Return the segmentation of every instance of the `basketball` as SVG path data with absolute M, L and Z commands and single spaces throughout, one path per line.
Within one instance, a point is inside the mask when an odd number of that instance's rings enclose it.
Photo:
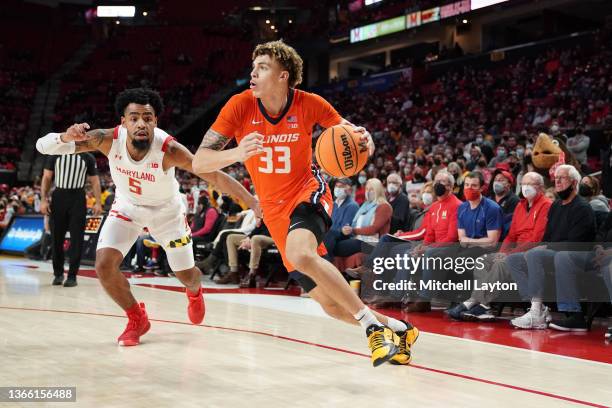
M 366 164 L 368 157 L 368 150 L 366 144 L 360 141 L 361 134 L 355 132 L 349 127 L 345 125 L 336 125 L 325 130 L 320 136 L 317 141 L 315 149 L 315 156 L 318 163 L 323 169 L 327 173 L 332 176 L 340 178 L 353 176 L 359 172 Z

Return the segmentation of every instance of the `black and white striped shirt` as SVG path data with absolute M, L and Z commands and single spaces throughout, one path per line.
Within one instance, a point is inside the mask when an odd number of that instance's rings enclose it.
M 89 153 L 81 153 L 72 155 L 49 156 L 45 164 L 45 169 L 50 170 L 54 172 L 54 182 L 57 188 L 66 189 L 79 189 L 84 188 L 87 180 L 87 176 L 94 176 L 98 174 L 95 159 L 93 155 Z

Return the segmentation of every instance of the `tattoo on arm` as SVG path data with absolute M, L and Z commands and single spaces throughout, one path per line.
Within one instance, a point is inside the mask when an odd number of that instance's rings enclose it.
M 95 150 L 99 150 L 100 146 L 103 144 L 108 131 L 104 129 L 95 129 L 87 132 L 88 139 L 83 141 L 79 141 L 75 143 L 77 152 Z
M 230 139 L 211 129 L 209 129 L 204 136 L 201 144 L 200 149 L 206 148 L 213 150 L 222 150 L 226 146 Z

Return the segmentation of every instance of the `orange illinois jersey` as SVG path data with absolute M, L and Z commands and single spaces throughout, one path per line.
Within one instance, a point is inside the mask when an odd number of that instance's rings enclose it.
M 222 109 L 217 119 L 212 126 L 213 130 L 227 137 L 236 137 L 238 144 L 248 133 L 257 132 L 264 135 L 263 153 L 248 159 L 245 163 L 263 207 L 275 206 L 290 202 L 297 197 L 317 179 L 321 185 L 320 194 L 326 193 L 326 186 L 312 163 L 312 133 L 314 125 L 318 124 L 326 128 L 339 124 L 342 119 L 335 109 L 323 98 L 314 94 L 295 89 L 289 89 L 287 105 L 278 117 L 270 117 L 260 100 L 254 97 L 250 89 L 232 97 Z M 317 191 L 314 191 L 312 200 L 315 204 L 320 197 L 316 197 Z

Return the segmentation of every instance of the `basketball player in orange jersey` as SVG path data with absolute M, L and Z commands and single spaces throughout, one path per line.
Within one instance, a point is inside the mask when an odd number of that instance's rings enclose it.
M 115 107 L 122 124 L 114 128 L 90 130 L 86 123 L 72 125 L 65 133 L 50 133 L 38 140 L 36 146 L 39 153 L 64 155 L 90 151 L 99 151 L 108 157 L 111 176 L 116 187 L 116 196 L 109 214 L 101 230 L 96 251 L 95 269 L 101 283 L 109 295 L 126 313 L 129 319 L 126 329 L 117 339 L 120 346 L 133 346 L 139 344 L 141 336 L 149 330 L 150 324 L 144 305 L 137 302 L 130 290 L 129 282 L 119 270 L 120 264 L 144 227 L 148 228 L 155 240 L 164 246 L 169 264 L 178 279 L 185 285 L 188 302 L 188 316 L 193 325 L 203 322 L 205 311 L 200 278 L 201 273 L 194 263 L 190 229 L 185 216 L 186 210 L 179 195 L 179 185 L 175 177 L 175 167 L 195 174 L 213 184 L 225 192 L 241 199 L 259 213 L 258 201 L 238 182 L 224 172 L 212 172 L 208 174 L 194 173 L 192 167 L 193 153 L 157 126 L 157 114 L 163 111 L 163 104 L 159 93 L 148 89 L 138 88 L 126 90 L 117 96 Z
M 387 361 L 396 364 L 408 364 L 411 359 L 411 347 L 418 337 L 418 330 L 408 323 L 384 316 L 367 308 L 333 265 L 321 257 L 326 252 L 322 241 L 331 222 L 332 196 L 317 167 L 313 165 L 311 144 L 313 125 L 318 124 L 327 128 L 341 123 L 355 127 L 340 116 L 332 106 L 320 96 L 295 89 L 302 79 L 302 59 L 293 48 L 280 41 L 258 45 L 254 51 L 250 89 L 233 96 L 222 109 L 217 119 L 205 135 L 193 162 L 194 170 L 199 173 L 215 171 L 237 162 L 245 162 L 259 197 L 264 220 L 282 256 L 283 262 L 290 274 L 331 317 L 353 324 L 360 324 L 365 329 L 372 355 L 372 364 L 377 366 Z M 374 149 L 373 141 L 363 127 L 353 129 L 363 134 L 362 142 L 367 144 L 371 155 Z M 238 148 L 222 150 L 233 136 L 237 139 Z

